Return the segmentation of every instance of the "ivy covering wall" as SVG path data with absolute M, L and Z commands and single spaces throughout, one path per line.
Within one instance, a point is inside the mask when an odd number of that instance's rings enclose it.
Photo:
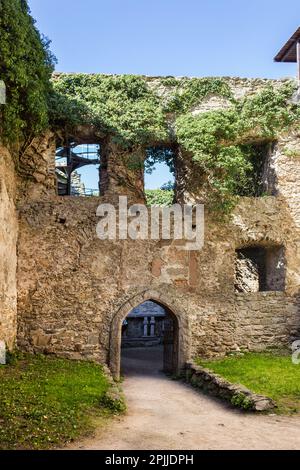
M 48 118 L 48 98 L 51 87 L 50 77 L 53 71 L 54 58 L 49 49 L 49 41 L 39 34 L 32 17 L 26 0 L 0 0 L 0 78 L 5 81 L 7 93 L 7 104 L 0 107 L 0 131 L 1 139 L 7 142 L 14 143 L 26 140 L 46 129 L 49 123 Z
M 134 155 L 136 150 L 159 147 L 181 148 L 183 155 L 188 155 L 204 177 L 207 192 L 211 194 L 212 206 L 226 210 L 230 210 L 237 194 L 241 194 L 241 188 L 251 188 L 254 166 L 253 145 L 259 141 L 267 143 L 276 140 L 279 133 L 286 132 L 300 125 L 300 107 L 289 100 L 296 86 L 293 80 L 275 88 L 267 83 L 261 92 L 236 100 L 227 80 L 220 78 L 177 78 L 171 77 L 151 78 L 133 75 L 113 76 L 94 74 L 57 74 L 51 79 L 55 60 L 49 49 L 49 41 L 40 35 L 31 16 L 26 0 L 0 0 L 0 78 L 5 81 L 7 88 L 7 105 L 1 107 L 0 135 L 2 140 L 9 142 L 27 141 L 48 127 L 67 134 L 75 133 L 78 125 L 92 126 L 103 136 L 109 136 L 123 149 Z M 212 96 L 226 100 L 227 108 L 195 113 L 195 108 Z M 151 152 L 147 163 L 148 167 L 166 158 L 166 162 L 172 170 L 173 161 L 168 152 Z
M 255 194 L 254 179 L 255 165 L 259 165 L 253 144 L 260 142 L 268 143 L 275 140 L 279 132 L 287 131 L 300 123 L 300 107 L 290 101 L 296 85 L 293 81 L 285 82 L 275 89 L 269 82 L 259 93 L 236 100 L 226 79 L 218 78 L 183 78 L 165 77 L 154 79 L 138 76 L 116 76 L 73 74 L 61 74 L 54 77 L 50 113 L 53 126 L 70 132 L 79 124 L 93 125 L 99 131 L 109 135 L 121 146 L 131 150 L 141 147 L 148 148 L 152 145 L 171 146 L 179 145 L 186 154 L 192 156 L 192 160 L 205 176 L 206 191 L 210 194 L 211 207 L 225 211 L 230 211 L 236 199 L 236 194 L 244 194 L 247 187 L 248 195 Z M 211 95 L 226 99 L 228 107 L 197 114 L 192 111 Z M 167 164 L 172 165 L 168 152 L 159 151 L 146 161 L 146 169 L 157 161 L 162 161 L 162 156 L 166 154 Z

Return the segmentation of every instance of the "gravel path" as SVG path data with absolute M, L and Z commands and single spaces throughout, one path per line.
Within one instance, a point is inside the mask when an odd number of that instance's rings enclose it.
M 261 415 L 247 414 L 231 408 L 224 403 L 202 394 L 182 382 L 171 380 L 162 374 L 158 369 L 161 362 L 161 350 L 157 348 L 146 349 L 136 348 L 123 351 L 123 370 L 125 374 L 125 380 L 122 385 L 126 396 L 128 407 L 127 414 L 112 421 L 108 426 L 97 431 L 95 437 L 74 444 L 69 448 L 78 449 L 136 450 L 142 449 L 146 450 L 207 449 L 300 449 L 300 416 L 280 417 L 276 415 Z

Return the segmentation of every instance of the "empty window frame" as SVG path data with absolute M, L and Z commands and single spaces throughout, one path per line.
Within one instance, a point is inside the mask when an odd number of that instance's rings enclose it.
M 56 152 L 55 161 L 55 167 L 57 182 L 57 187 L 58 195 L 65 196 L 99 196 L 99 185 L 100 145 L 98 144 L 80 144 L 78 145 L 73 144 L 63 147 L 59 147 Z
M 276 193 L 275 189 L 276 179 L 273 166 L 270 163 L 270 159 L 274 146 L 274 142 L 268 142 L 266 143 L 254 144 L 241 146 L 242 151 L 246 156 L 251 167 L 237 182 L 235 190 L 236 195 L 248 197 L 260 197 L 266 195 L 275 195 Z
M 174 175 L 175 171 L 175 152 L 172 147 L 154 146 L 146 148 L 145 169 L 145 191 L 147 203 L 149 206 L 156 205 L 171 205 L 174 200 L 174 195 L 175 179 Z
M 284 291 L 285 285 L 285 263 L 284 246 L 271 246 L 267 247 L 261 246 L 253 246 L 236 250 L 235 271 L 235 288 L 237 292 L 281 291 Z

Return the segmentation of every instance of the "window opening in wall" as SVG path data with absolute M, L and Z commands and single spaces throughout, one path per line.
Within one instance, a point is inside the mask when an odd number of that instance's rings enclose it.
M 170 147 L 154 146 L 146 149 L 145 170 L 145 188 L 147 203 L 150 205 L 172 205 L 174 198 L 174 185 L 175 187 L 174 164 L 175 154 L 174 149 Z
M 99 196 L 99 189 L 100 179 L 99 175 L 100 155 L 100 144 L 71 144 L 68 146 L 57 148 L 55 160 L 55 167 L 57 182 L 58 195 L 64 196 L 68 195 L 75 196 Z
M 247 156 L 248 161 L 250 165 L 249 169 L 237 184 L 235 193 L 240 196 L 253 197 L 260 197 L 266 195 L 274 195 L 274 188 L 275 184 L 273 170 L 270 164 L 270 156 L 275 143 L 266 142 L 268 143 L 246 145 L 241 146 L 242 150 Z
M 235 271 L 235 286 L 236 292 L 248 292 L 271 291 L 283 291 L 285 287 L 285 265 L 284 246 L 271 246 L 269 247 L 255 246 L 245 248 L 236 250 Z

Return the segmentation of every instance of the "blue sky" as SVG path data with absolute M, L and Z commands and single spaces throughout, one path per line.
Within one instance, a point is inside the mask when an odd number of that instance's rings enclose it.
M 52 40 L 52 50 L 58 58 L 57 70 L 67 72 L 129 73 L 151 75 L 206 76 L 232 76 L 276 78 L 296 75 L 296 64 L 279 64 L 273 62 L 273 58 L 280 48 L 300 24 L 299 0 L 121 0 L 28 0 L 33 14 L 36 19 L 38 28 Z M 161 168 L 159 172 L 154 172 L 146 181 L 148 187 L 155 187 L 170 179 L 165 169 Z

